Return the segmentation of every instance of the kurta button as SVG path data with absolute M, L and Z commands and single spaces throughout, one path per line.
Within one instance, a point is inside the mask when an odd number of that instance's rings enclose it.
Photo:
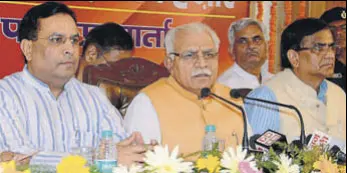
M 318 108 L 321 106 L 318 104 L 315 106 Z

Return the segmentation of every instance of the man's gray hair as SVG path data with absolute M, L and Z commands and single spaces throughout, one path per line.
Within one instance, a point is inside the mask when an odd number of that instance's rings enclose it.
M 166 54 L 168 55 L 171 53 L 175 52 L 174 44 L 176 39 L 176 33 L 183 31 L 203 32 L 203 31 L 208 33 L 211 37 L 217 50 L 219 50 L 220 42 L 220 40 L 216 32 L 207 25 L 203 23 L 197 22 L 195 23 L 191 23 L 178 26 L 168 31 L 165 37 L 165 44 Z M 172 59 L 174 59 L 174 56 L 168 56 Z
M 235 33 L 238 32 L 243 29 L 250 25 L 254 25 L 258 26 L 261 30 L 264 36 L 265 41 L 269 41 L 269 37 L 267 34 L 267 29 L 264 25 L 263 23 L 251 18 L 243 18 L 239 20 L 232 23 L 230 26 L 228 31 L 229 47 L 233 48 L 233 47 L 235 40 Z

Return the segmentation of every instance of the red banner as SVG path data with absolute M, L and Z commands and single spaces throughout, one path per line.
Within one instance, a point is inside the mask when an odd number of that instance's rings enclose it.
M 200 21 L 205 23 L 212 27 L 217 33 L 221 40 L 220 55 L 220 67 L 219 72 L 222 72 L 233 63 L 228 53 L 228 41 L 227 34 L 230 23 L 238 19 L 249 15 L 249 1 L 160 1 L 132 1 L 112 2 L 94 1 L 74 2 L 64 1 L 64 3 L 74 10 L 77 16 L 78 24 L 81 34 L 85 36 L 90 30 L 96 26 L 106 22 L 113 22 L 121 24 L 133 37 L 135 46 L 135 52 L 134 56 L 144 58 L 152 61 L 156 63 L 161 63 L 165 55 L 164 46 L 164 38 L 165 34 L 170 28 L 187 23 Z M 2 32 L 0 34 L 0 50 L 2 54 L 0 57 L 0 78 L 17 71 L 22 70 L 24 63 L 24 58 L 19 48 L 17 31 L 21 19 L 28 10 L 33 6 L 43 2 L 40 2 L 0 1 L 0 28 Z

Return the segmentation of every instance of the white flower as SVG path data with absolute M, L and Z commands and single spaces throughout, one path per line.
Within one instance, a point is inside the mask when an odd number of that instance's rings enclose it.
M 150 151 L 149 151 L 144 155 L 146 156 L 144 160 L 147 165 L 144 169 L 154 173 L 191 173 L 193 170 L 192 163 L 190 162 L 183 162 L 183 158 L 177 158 L 178 154 L 178 146 L 175 147 L 172 152 L 170 157 L 170 155 L 167 144 L 165 147 L 159 146 L 155 146 L 154 148 L 154 152 Z
M 113 173 L 138 173 L 143 171 L 143 168 L 139 165 L 132 165 L 129 169 L 125 166 L 121 165 L 116 166 L 118 167 L 113 168 Z
M 280 162 L 274 161 L 274 164 L 278 166 L 278 171 L 275 172 L 277 173 L 300 173 L 299 166 L 295 164 L 292 164 L 292 159 L 288 157 L 284 154 L 282 154 L 284 153 L 280 154 Z
M 238 173 L 239 171 L 239 167 L 241 162 L 248 162 L 250 166 L 253 171 L 257 171 L 256 164 L 255 160 L 254 162 L 254 157 L 252 154 L 250 157 L 246 158 L 247 152 L 246 150 L 242 151 L 242 146 L 238 146 L 235 153 L 234 149 L 231 147 L 228 148 L 223 154 L 223 156 L 221 162 L 222 167 L 226 168 L 228 170 L 222 170 L 221 173 Z

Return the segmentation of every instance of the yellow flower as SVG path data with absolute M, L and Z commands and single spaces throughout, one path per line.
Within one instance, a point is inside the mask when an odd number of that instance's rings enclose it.
M 212 173 L 219 172 L 220 168 L 220 162 L 218 157 L 210 155 L 208 155 L 207 158 L 199 158 L 196 163 L 197 168 L 200 170 L 207 169 L 209 173 Z
M 16 164 L 14 160 L 8 162 L 4 162 L 0 163 L 0 167 L 3 169 L 3 173 L 30 173 L 30 169 L 28 169 L 22 172 L 18 171 L 16 171 Z
M 338 168 L 337 164 L 333 164 L 331 160 L 332 159 L 329 159 L 325 154 L 324 156 L 320 156 L 319 160 L 315 162 L 313 166 L 315 170 L 316 169 L 321 171 L 321 173 L 336 173 L 338 172 Z
M 16 168 L 16 166 L 15 161 L 11 160 L 13 161 L 5 162 L 1 162 L 0 165 L 4 170 L 9 169 L 15 170 Z
M 85 167 L 85 165 L 87 162 L 83 157 L 79 156 L 70 156 L 63 158 L 61 162 L 57 165 L 57 173 L 89 173 L 89 167 Z
M 338 167 L 339 173 L 346 173 L 346 166 L 344 165 L 339 165 Z

